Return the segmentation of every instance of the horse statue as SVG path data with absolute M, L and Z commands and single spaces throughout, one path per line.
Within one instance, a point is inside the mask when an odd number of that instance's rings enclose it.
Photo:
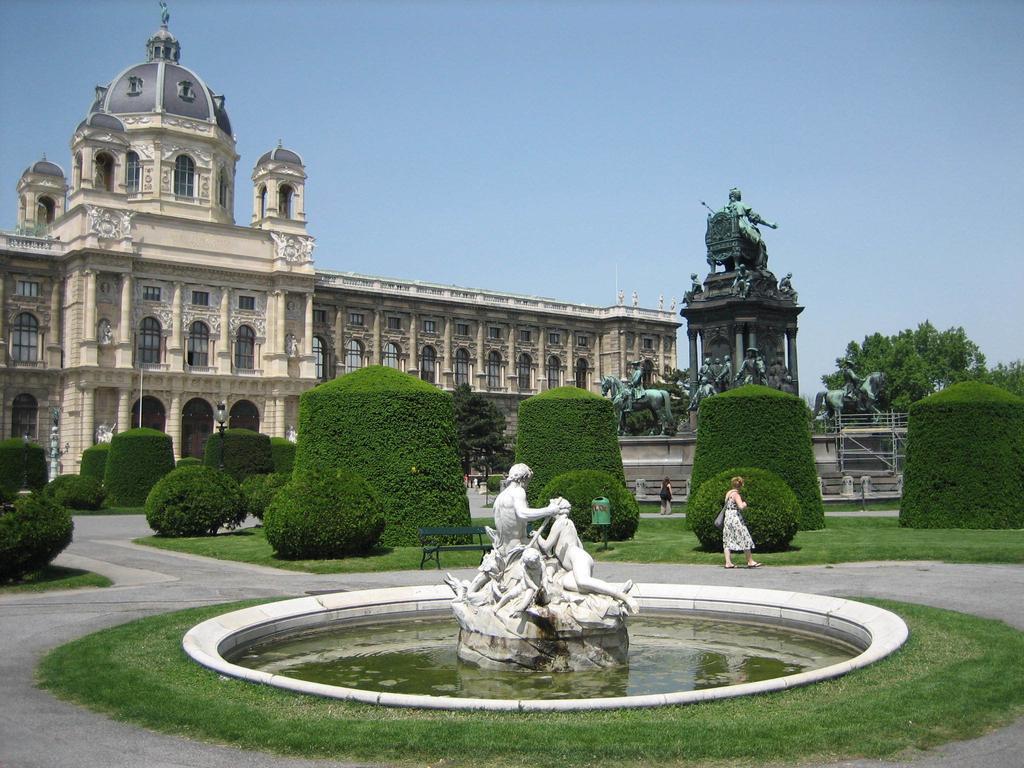
M 821 391 L 816 394 L 814 412 L 815 419 L 824 411 L 825 418 L 830 421 L 835 419 L 837 413 L 860 413 L 877 414 L 881 412 L 877 405 L 877 400 L 886 383 L 885 373 L 876 371 L 870 374 L 859 387 L 857 399 L 851 402 L 847 396 L 847 391 L 843 389 Z
M 619 435 L 626 434 L 626 418 L 629 413 L 647 410 L 651 412 L 660 428 L 660 435 L 667 435 L 674 424 L 671 410 L 669 393 L 665 390 L 653 389 L 642 389 L 639 397 L 634 398 L 626 384 L 616 376 L 603 376 L 601 383 L 601 395 L 610 395 L 616 413 Z M 648 434 L 658 434 L 657 427 Z

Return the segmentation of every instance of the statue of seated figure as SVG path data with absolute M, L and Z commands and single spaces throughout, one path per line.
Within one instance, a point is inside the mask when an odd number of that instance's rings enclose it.
M 759 223 L 776 230 L 777 224 L 764 219 L 748 205 L 742 202 L 742 191 L 735 187 L 729 191 L 729 203 L 720 210 L 709 215 L 706 235 L 707 259 L 712 271 L 719 265 L 723 265 L 727 272 L 735 270 L 741 264 L 752 270 L 760 271 L 767 269 L 767 248 L 758 227 Z

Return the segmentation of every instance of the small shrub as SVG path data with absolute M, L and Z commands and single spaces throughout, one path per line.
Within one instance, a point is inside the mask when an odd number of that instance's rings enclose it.
M 379 498 L 371 486 L 358 476 L 343 469 L 328 470 L 297 471 L 271 502 L 264 519 L 265 536 L 279 557 L 287 559 L 336 558 L 367 553 L 376 545 L 385 527 L 385 516 Z
M 86 449 L 82 454 L 79 472 L 79 476 L 91 477 L 102 483 L 104 479 L 106 465 L 110 449 L 110 443 L 101 443 Z
M 102 484 L 93 477 L 78 475 L 62 475 L 51 481 L 46 487 L 44 492 L 51 496 L 58 504 L 70 510 L 98 510 L 102 504 L 105 494 Z
M 571 517 L 581 538 L 590 541 L 603 540 L 603 526 L 592 524 L 592 500 L 603 496 L 609 499 L 611 510 L 611 524 L 608 531 L 608 540 L 624 540 L 633 538 L 639 523 L 639 506 L 622 481 L 610 473 L 594 470 L 576 470 L 559 475 L 542 488 L 541 497 L 545 503 L 551 498 L 562 497 L 568 500 L 572 506 Z
M 273 468 L 273 472 L 278 473 L 291 474 L 294 465 L 296 449 L 296 444 L 284 438 L 270 437 Z
M 191 456 L 183 457 L 177 460 L 176 467 L 179 468 L 189 466 L 202 466 L 202 462 L 199 458 Z
M 263 521 L 266 510 L 278 492 L 290 479 L 291 473 L 273 473 L 264 475 L 251 475 L 242 482 L 240 487 L 248 514 Z
M 157 534 L 169 537 L 215 535 L 221 527 L 234 528 L 241 524 L 246 516 L 244 501 L 237 483 L 225 472 L 206 467 L 187 466 L 171 471 L 154 485 L 145 503 L 145 512 L 148 524 Z
M 204 453 L 203 464 L 208 467 L 218 468 L 223 454 L 223 469 L 239 483 L 249 476 L 255 474 L 266 474 L 274 471 L 270 438 L 266 435 L 245 429 L 226 429 L 224 435 L 222 455 L 221 435 L 216 432 L 208 438 Z
M 107 490 L 107 505 L 114 507 L 132 507 L 145 505 L 148 494 L 157 481 L 174 469 L 173 447 L 170 436 L 160 431 L 147 428 L 138 428 L 115 434 L 111 442 L 104 475 L 104 486 Z
M 774 473 L 756 468 L 732 468 L 718 474 L 702 483 L 688 503 L 686 511 L 686 525 L 694 532 L 704 549 L 722 551 L 722 532 L 714 526 L 714 520 L 723 506 L 726 493 L 731 487 L 731 477 L 743 476 L 745 483 L 740 493 L 748 506 L 741 513 L 758 551 L 772 552 L 786 550 L 797 532 L 800 507 L 797 497 L 786 483 Z
M 500 492 L 502 483 L 504 479 L 503 475 L 497 474 L 487 476 L 486 486 L 488 491 L 492 494 Z
M 8 498 L 16 496 L 25 485 L 31 490 L 41 490 L 47 483 L 47 471 L 45 450 L 39 445 L 31 442 L 26 445 L 22 437 L 0 441 L 0 489 Z
M 36 492 L 15 501 L 13 511 L 0 513 L 0 581 L 19 579 L 46 566 L 71 542 L 73 533 L 73 522 L 69 511 L 58 504 L 49 494 Z

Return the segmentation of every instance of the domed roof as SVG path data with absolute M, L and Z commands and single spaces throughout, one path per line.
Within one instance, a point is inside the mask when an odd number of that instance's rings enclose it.
M 45 154 L 43 159 L 34 163 L 24 171 L 23 176 L 31 173 L 36 174 L 58 177 L 64 179 L 64 173 L 60 167 L 54 163 L 45 159 Z
M 301 156 L 297 153 L 283 147 L 279 141 L 278 146 L 269 152 L 262 155 L 258 160 L 257 165 L 261 165 L 266 162 L 271 161 L 289 163 L 304 166 Z
M 116 116 L 100 112 L 91 112 L 88 117 L 79 124 L 78 130 L 87 127 L 103 128 L 117 132 L 124 132 L 125 128 L 122 122 Z

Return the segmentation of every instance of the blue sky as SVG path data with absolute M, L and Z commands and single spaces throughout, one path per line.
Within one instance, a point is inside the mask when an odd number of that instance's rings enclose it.
M 705 275 L 703 201 L 721 207 L 731 186 L 741 186 L 746 201 L 781 228 L 766 232 L 770 268 L 779 276 L 791 271 L 803 306 L 799 337 L 802 390 L 812 395 L 848 341 L 875 331 L 894 333 L 928 319 L 941 329 L 961 324 L 992 364 L 1023 358 L 1024 216 L 1019 199 L 1024 167 L 1024 2 L 396 2 L 256 2 L 170 0 L 170 28 L 182 44 L 182 61 L 226 97 L 240 152 L 235 220 L 244 225 L 251 214 L 248 176 L 256 159 L 280 140 L 304 156 L 309 176 L 306 207 L 318 267 L 542 295 L 600 305 L 614 304 L 616 283 L 647 307 L 683 294 L 693 270 Z M 0 5 L 0 74 L 9 91 L 0 108 L 0 227 L 11 228 L 16 218 L 15 186 L 23 168 L 43 154 L 68 169 L 70 136 L 91 102 L 94 87 L 145 56 L 144 42 L 160 23 L 157 2 L 48 2 L 8 0 Z

